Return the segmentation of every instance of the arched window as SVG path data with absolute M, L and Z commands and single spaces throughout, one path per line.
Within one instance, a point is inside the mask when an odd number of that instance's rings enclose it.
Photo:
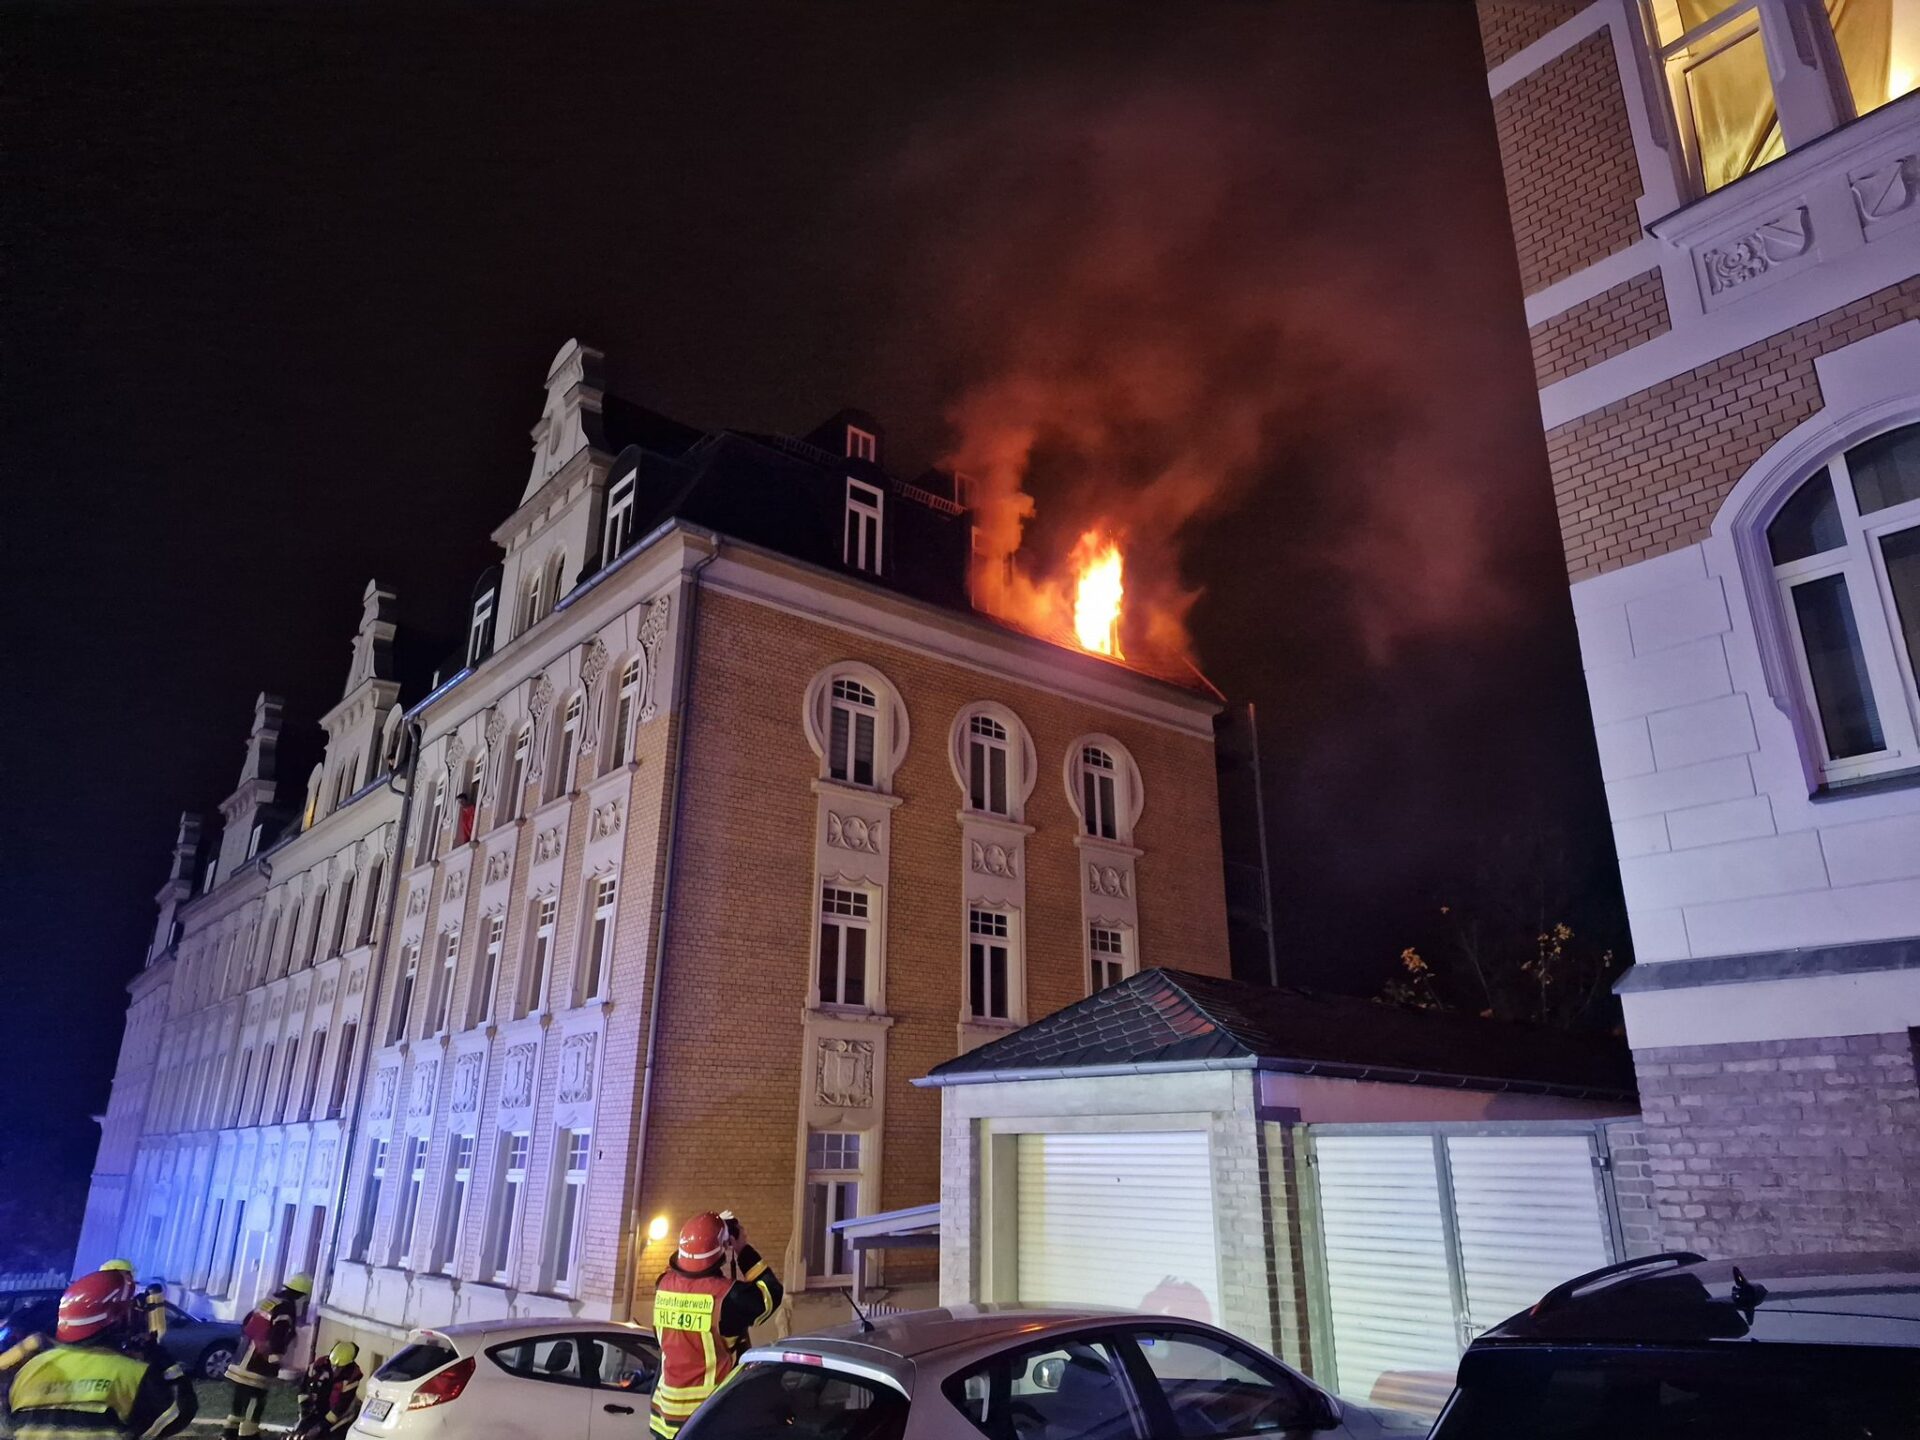
M 1920 480 L 1920 424 L 1910 424 L 1872 437 L 1831 458 L 1776 505 L 1765 527 L 1765 545 L 1779 604 L 1806 747 L 1822 781 L 1837 782 L 1920 765 L 1915 743 L 1920 720 Z
M 520 620 L 516 631 L 521 634 L 528 630 L 542 618 L 544 613 L 542 609 L 543 573 L 536 569 L 523 583 Z
M 556 606 L 563 593 L 565 560 L 564 551 L 556 551 L 548 561 L 544 587 L 545 593 L 543 614 L 550 614 Z
M 1075 741 L 1067 753 L 1064 777 L 1069 800 L 1080 821 L 1082 832 L 1091 838 L 1131 845 L 1133 828 L 1139 817 L 1143 798 L 1139 772 L 1128 751 L 1109 735 L 1089 735 Z
M 909 736 L 907 712 L 896 689 L 877 669 L 855 662 L 844 662 L 817 673 L 808 687 L 803 715 L 807 741 L 821 762 L 821 779 L 889 793 L 895 772 L 904 759 Z
M 975 814 L 1020 821 L 1035 778 L 1035 757 L 1032 741 L 1018 717 L 1002 705 L 982 703 L 963 708 L 956 716 L 950 740 L 950 761 L 963 795 L 964 809 Z
M 577 692 L 569 696 L 562 712 L 561 723 L 557 728 L 554 742 L 553 761 L 548 780 L 548 798 L 553 799 L 572 792 L 574 785 L 574 772 L 578 755 L 584 709 L 583 697 Z
M 642 658 L 635 655 L 621 670 L 613 696 L 609 717 L 609 731 L 606 743 L 606 762 L 609 770 L 627 763 L 633 756 L 633 733 L 638 711 L 642 674 Z

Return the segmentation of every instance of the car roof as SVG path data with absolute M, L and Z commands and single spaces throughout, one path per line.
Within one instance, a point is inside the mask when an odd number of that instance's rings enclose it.
M 872 1316 L 868 1325 L 857 1321 L 781 1342 L 784 1349 L 804 1349 L 813 1341 L 833 1341 L 910 1358 L 963 1345 L 985 1344 L 1017 1336 L 1037 1336 L 1079 1328 L 1091 1322 L 1134 1317 L 1135 1312 L 1080 1306 L 1043 1306 L 1017 1303 L 962 1306 Z
M 494 1344 L 525 1338 L 556 1334 L 603 1333 L 639 1334 L 651 1338 L 651 1332 L 634 1322 L 551 1317 L 544 1319 L 528 1318 L 479 1321 L 450 1326 L 429 1326 L 417 1328 L 408 1335 L 409 1344 L 417 1337 L 428 1335 L 440 1336 L 454 1342 L 457 1348 L 485 1348 Z
M 1777 1256 L 1711 1261 L 1687 1252 L 1668 1252 L 1607 1267 L 1558 1286 L 1533 1307 L 1486 1331 L 1474 1344 L 1623 1343 L 1703 1344 L 1726 1341 L 1920 1347 L 1920 1252 L 1843 1255 Z

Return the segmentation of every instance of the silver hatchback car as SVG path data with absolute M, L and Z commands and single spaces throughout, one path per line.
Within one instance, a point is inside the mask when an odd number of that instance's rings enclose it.
M 1265 1353 L 1212 1326 L 1164 1316 L 1101 1310 L 984 1306 L 891 1315 L 750 1350 L 724 1385 L 684 1425 L 679 1440 L 985 1440 L 1227 1440 L 1231 1436 L 1320 1434 L 1336 1440 L 1425 1434 L 1427 1420 L 1341 1401 Z

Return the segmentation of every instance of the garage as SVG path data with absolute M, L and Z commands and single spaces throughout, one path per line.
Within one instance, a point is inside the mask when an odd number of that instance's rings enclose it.
M 1028 1133 L 1015 1136 L 1018 1244 L 1016 1297 L 1027 1302 L 1078 1303 L 1210 1316 L 1220 1313 L 1218 1261 L 1206 1131 L 1197 1130 Z

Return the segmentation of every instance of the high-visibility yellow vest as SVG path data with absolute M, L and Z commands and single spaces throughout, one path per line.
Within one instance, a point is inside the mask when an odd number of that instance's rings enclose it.
M 128 1440 L 140 1386 L 148 1368 L 146 1362 L 111 1350 L 86 1346 L 59 1345 L 34 1357 L 18 1370 L 9 1399 L 15 1440 Z

